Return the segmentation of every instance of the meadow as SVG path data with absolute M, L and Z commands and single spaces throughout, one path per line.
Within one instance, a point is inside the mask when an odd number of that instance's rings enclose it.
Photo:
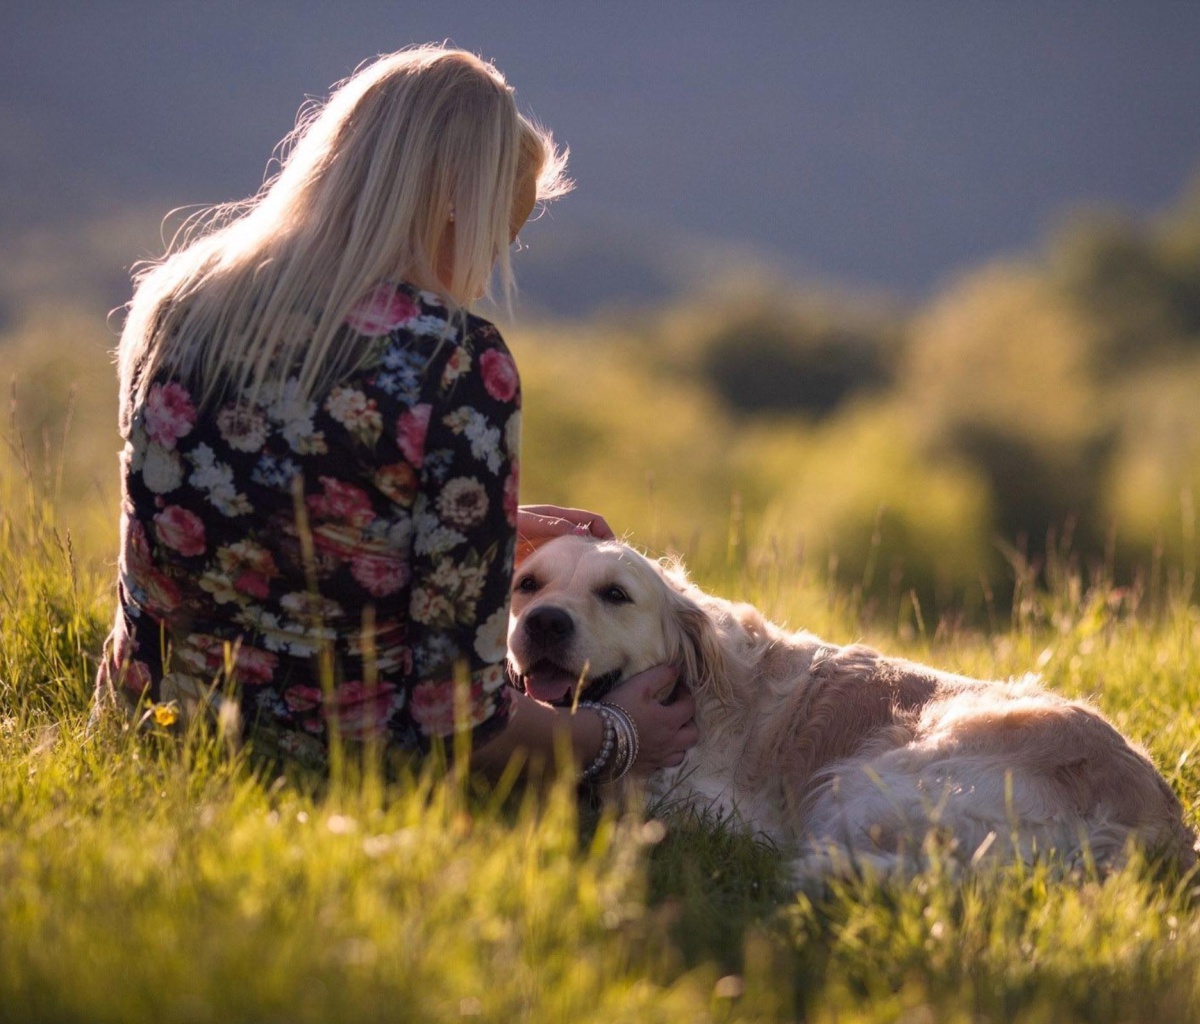
M 349 772 L 329 780 L 275 777 L 213 734 L 177 739 L 108 722 L 87 730 L 91 677 L 114 601 L 116 444 L 110 334 L 97 314 L 63 302 L 27 308 L 0 336 L 4 365 L 15 380 L 0 496 L 0 1020 L 234 1020 L 823 1021 L 1168 1021 L 1200 1019 L 1200 881 L 1136 862 L 1108 877 L 1060 877 L 1042 865 L 959 874 L 938 858 L 917 878 L 867 878 L 796 892 L 784 852 L 733 831 L 728 823 L 653 806 L 620 816 L 579 805 L 571 784 L 485 789 L 450 762 L 392 784 Z M 1038 670 L 1056 692 L 1093 699 L 1121 730 L 1146 747 L 1200 828 L 1200 609 L 1196 601 L 1194 484 L 1200 480 L 1200 217 L 1193 202 L 1159 225 L 1102 224 L 1054 239 L 1037 259 L 979 269 L 916 312 L 733 283 L 673 307 L 574 323 L 533 323 L 507 332 L 522 368 L 526 407 L 524 498 L 595 507 L 642 549 L 681 552 L 704 588 L 758 605 L 771 619 L 986 678 Z
M 45 502 L 9 489 L 0 574 L 0 1019 L 13 1020 L 569 1020 L 925 1020 L 1170 1021 L 1200 1016 L 1200 882 L 1155 872 L 1137 862 L 1111 877 L 1061 879 L 1043 867 L 996 869 L 966 879 L 938 861 L 913 880 L 870 878 L 798 893 L 790 889 L 784 853 L 734 832 L 726 824 L 656 807 L 618 817 L 579 808 L 568 779 L 544 790 L 484 789 L 450 765 L 392 785 L 348 774 L 327 783 L 271 777 L 215 736 L 191 735 L 186 741 L 107 725 L 87 733 L 90 676 L 111 609 L 111 567 L 75 545 Z M 1011 617 L 997 629 L 904 630 L 864 619 L 853 595 L 836 594 L 797 565 L 749 549 L 705 570 L 705 585 L 755 601 L 775 618 L 805 623 L 838 640 L 858 637 L 965 672 L 1001 677 L 1036 665 L 1058 691 L 1093 697 L 1120 728 L 1146 745 L 1200 826 L 1200 723 L 1188 712 L 1200 702 L 1200 609 L 1170 593 L 1137 593 L 1063 571 L 1050 588 L 1022 589 Z

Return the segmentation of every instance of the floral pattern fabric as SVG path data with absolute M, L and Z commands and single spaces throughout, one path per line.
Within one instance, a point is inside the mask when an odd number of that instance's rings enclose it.
M 496 328 L 478 317 L 452 317 L 435 297 L 404 285 L 380 284 L 347 317 L 344 342 L 361 346 L 364 357 L 344 379 L 310 398 L 299 393 L 295 382 L 207 405 L 187 381 L 164 375 L 152 382 L 124 449 L 118 610 L 98 683 L 132 703 L 175 703 L 183 714 L 233 701 L 239 720 L 289 754 L 319 761 L 333 723 L 347 739 L 380 738 L 401 749 L 427 749 L 433 738 L 448 736 L 465 713 L 480 742 L 504 721 L 510 706 L 504 659 L 517 510 L 520 389 L 515 365 Z

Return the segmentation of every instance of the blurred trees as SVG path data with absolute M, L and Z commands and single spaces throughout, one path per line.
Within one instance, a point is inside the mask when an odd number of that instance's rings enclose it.
M 903 398 L 922 431 L 927 456 L 934 461 L 950 459 L 973 466 L 988 482 L 996 532 L 1007 541 L 1037 545 L 1049 530 L 1079 519 L 1078 540 L 1085 544 L 1103 543 L 1104 528 L 1089 515 L 1098 508 L 1104 463 L 1113 442 L 1115 426 L 1094 379 L 1089 326 L 1072 304 L 1063 302 L 1054 285 L 1028 267 L 999 265 L 972 274 L 955 285 L 912 322 L 910 353 L 903 372 Z
M 1111 213 L 1076 219 L 1052 239 L 1047 277 L 1066 302 L 1088 312 L 1092 321 L 1092 339 L 1096 370 L 1106 374 L 1118 373 L 1200 350 L 1200 184 L 1187 199 L 1159 223 L 1146 225 Z
M 721 325 L 701 344 L 700 361 L 702 376 L 733 411 L 740 413 L 800 413 L 820 419 L 829 415 L 855 395 L 880 391 L 892 380 L 892 363 L 880 337 L 837 324 L 824 324 L 768 308 Z
M 521 367 L 525 396 L 523 499 L 594 507 L 637 544 L 681 549 L 694 558 L 759 557 L 769 564 L 772 551 L 802 549 L 813 566 L 870 595 L 948 607 L 988 592 L 1001 602 L 1012 575 L 1003 551 L 1040 558 L 1049 537 L 1069 534 L 1080 558 L 1101 560 L 1123 575 L 1161 555 L 1190 573 L 1196 566 L 1196 502 L 1200 487 L 1200 190 L 1151 223 L 1099 213 L 1077 216 L 1050 235 L 1042 252 L 966 272 L 916 311 L 737 279 L 669 307 L 604 320 L 505 327 Z M 54 482 L 63 505 L 115 520 L 115 379 L 107 350 L 116 341 L 100 307 L 74 311 L 71 297 L 52 305 L 38 291 L 33 309 L 18 306 L 0 342 L 4 367 L 17 382 L 18 404 L 6 437 L 23 436 L 32 472 Z M 61 441 L 73 392 L 76 406 L 65 449 Z

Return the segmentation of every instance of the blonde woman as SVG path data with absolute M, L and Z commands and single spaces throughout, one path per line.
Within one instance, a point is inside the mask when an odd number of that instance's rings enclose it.
M 529 544 L 564 531 L 612 536 L 602 518 L 580 510 L 517 506 L 520 383 L 512 357 L 494 326 L 467 311 L 496 273 L 506 296 L 512 290 L 509 245 L 536 205 L 565 193 L 564 159 L 549 134 L 518 114 L 511 89 L 493 66 L 464 51 L 427 46 L 383 56 L 361 69 L 300 118 L 275 178 L 247 202 L 210 211 L 181 246 L 139 276 L 119 346 L 123 494 L 117 616 L 97 683 L 97 702 L 116 700 L 165 722 L 203 712 L 237 724 L 263 752 L 321 766 L 335 737 L 382 742 L 391 752 L 423 752 L 468 716 L 480 765 L 498 771 L 516 750 L 548 758 L 565 736 L 583 773 L 600 778 L 676 764 L 695 739 L 690 695 L 663 707 L 676 671 L 666 666 L 630 679 L 611 693 L 609 705 L 568 713 L 513 690 L 504 667 L 511 570 L 519 531 Z

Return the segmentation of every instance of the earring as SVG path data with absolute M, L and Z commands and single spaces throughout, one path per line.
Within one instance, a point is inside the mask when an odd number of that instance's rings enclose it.
M 452 206 L 449 213 L 448 220 L 449 223 L 455 223 L 455 210 L 453 206 Z

